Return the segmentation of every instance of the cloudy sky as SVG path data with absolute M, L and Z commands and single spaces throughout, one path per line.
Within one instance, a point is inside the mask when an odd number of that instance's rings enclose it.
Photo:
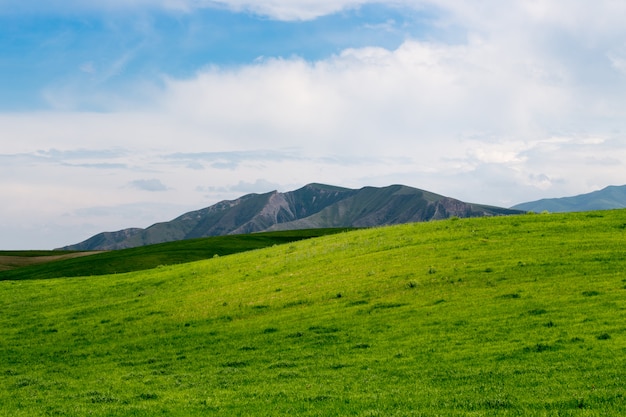
M 314 181 L 353 188 L 401 183 L 467 201 L 505 206 L 546 197 L 570 196 L 626 182 L 626 2 L 611 0 L 400 0 L 382 1 L 360 0 L 0 0 L 0 249 L 48 249 L 81 241 L 100 231 L 145 226 L 251 192 L 289 191 Z

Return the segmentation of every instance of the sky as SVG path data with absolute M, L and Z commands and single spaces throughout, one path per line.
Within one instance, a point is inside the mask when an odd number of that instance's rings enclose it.
M 99 232 L 146 226 L 246 194 L 293 190 L 314 182 L 354 188 L 403 184 L 466 201 L 507 207 L 535 199 L 579 195 L 626 181 L 626 2 L 613 0 L 388 0 L 99 0 L 0 0 L 0 249 L 51 249 L 79 242 Z

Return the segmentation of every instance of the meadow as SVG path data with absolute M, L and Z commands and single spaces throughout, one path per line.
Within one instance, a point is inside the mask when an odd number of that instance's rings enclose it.
M 626 210 L 447 220 L 344 232 L 200 261 L 114 275 L 0 281 L 0 414 L 8 416 L 155 416 L 211 416 L 602 416 L 626 414 Z
M 242 235 L 227 235 L 176 241 L 112 251 L 75 252 L 71 251 L 0 251 L 0 280 L 37 279 L 101 275 L 138 271 L 166 265 L 179 264 L 242 252 L 290 242 L 342 232 L 351 229 L 343 228 L 322 228 L 314 229 L 258 233 Z

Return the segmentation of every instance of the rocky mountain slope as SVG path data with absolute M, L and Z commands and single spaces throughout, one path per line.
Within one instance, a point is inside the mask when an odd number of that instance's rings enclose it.
M 136 228 L 98 234 L 80 243 L 60 248 L 67 250 L 105 250 L 120 249 L 171 241 L 218 235 L 253 233 L 263 231 L 334 227 L 366 227 L 424 221 L 447 218 L 452 216 L 469 217 L 504 215 L 522 213 L 517 210 L 468 203 L 407 186 L 395 185 L 380 188 L 366 187 L 358 190 L 319 184 L 309 184 L 297 190 L 284 193 L 275 191 L 263 194 L 249 194 L 234 200 L 224 201 L 203 209 L 186 213 L 171 221 L 155 224 L 145 229 Z

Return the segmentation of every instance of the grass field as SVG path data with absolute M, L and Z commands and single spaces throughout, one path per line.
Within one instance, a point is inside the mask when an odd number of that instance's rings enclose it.
M 186 415 L 262 416 L 528 416 L 617 416 L 626 414 L 626 210 L 449 220 L 347 232 L 203 261 L 125 274 L 63 279 L 0 281 L 0 414 L 10 416 L 67 415 L 125 416 Z
M 312 229 L 210 237 L 163 243 L 115 251 L 101 252 L 35 251 L 0 251 L 0 280 L 37 279 L 101 275 L 138 271 L 166 265 L 179 264 L 242 252 L 290 242 L 342 232 L 349 229 L 343 228 L 330 228 L 328 229 Z M 88 259 L 82 258 L 90 254 Z

